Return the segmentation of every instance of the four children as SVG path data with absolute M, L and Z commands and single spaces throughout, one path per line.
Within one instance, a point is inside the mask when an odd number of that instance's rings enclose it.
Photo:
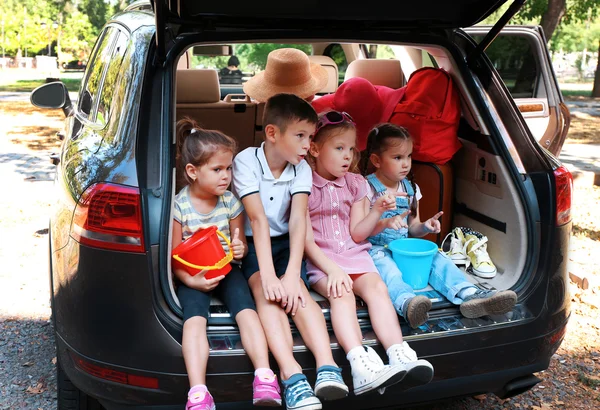
M 267 100 L 263 119 L 265 140 L 260 147 L 249 147 L 234 157 L 235 141 L 219 132 L 203 130 L 189 118 L 177 123 L 178 161 L 188 184 L 176 195 L 173 228 L 173 249 L 199 229 L 214 225 L 231 239 L 233 255 L 232 270 L 227 276 L 206 280 L 203 271 L 192 277 L 183 270 L 173 270 L 178 282 L 177 291 L 184 313 L 182 348 L 191 386 L 185 410 L 210 410 L 216 407 L 205 383 L 209 351 L 206 332 L 210 294 L 216 291 L 238 323 L 243 345 L 255 368 L 253 401 L 255 405 L 280 406 L 281 400 L 278 379 L 269 367 L 268 349 L 272 352 L 279 368 L 286 409 L 322 409 L 321 401 L 344 398 L 350 392 L 342 378 L 342 371 L 333 358 L 326 323 L 321 309 L 308 293 L 308 285 L 330 301 L 333 330 L 349 361 L 352 371 L 354 393 L 358 395 L 398 383 L 400 390 L 428 383 L 433 377 L 433 366 L 418 356 L 403 339 L 396 312 L 403 316 L 414 329 L 427 320 L 431 302 L 427 297 L 419 296 L 405 283 L 386 246 L 393 239 L 440 232 L 439 213 L 421 223 L 418 210 L 420 190 L 410 179 L 412 142 L 405 129 L 389 124 L 378 125 L 369 135 L 362 171 L 375 170 L 366 179 L 357 173 L 359 154 L 356 150 L 356 124 L 346 112 L 330 111 L 318 117 L 311 105 L 295 94 L 277 94 Z M 511 311 L 517 299 L 513 291 L 483 291 L 471 284 L 454 264 L 441 253 L 435 257 L 429 283 L 452 302 L 461 305 L 461 312 L 468 318 Z M 293 341 L 288 315 L 292 318 L 304 341 L 315 357 L 317 374 L 313 391 L 293 354 Z M 362 344 L 362 336 L 356 314 L 356 294 L 368 305 L 372 326 L 388 357 L 387 366 L 374 350 Z M 231 182 L 235 196 L 226 190 Z

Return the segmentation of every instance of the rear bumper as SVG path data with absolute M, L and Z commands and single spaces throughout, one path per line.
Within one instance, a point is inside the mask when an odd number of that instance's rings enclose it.
M 514 338 L 520 333 L 517 326 L 491 331 L 475 332 L 471 335 L 479 339 L 477 346 L 471 344 L 465 334 L 438 338 L 433 343 L 437 348 L 427 354 L 421 353 L 430 349 L 431 340 L 421 340 L 415 335 L 406 338 L 421 357 L 431 361 L 436 371 L 434 380 L 428 385 L 398 394 L 390 387 L 383 396 L 373 394 L 357 397 L 353 396 L 338 402 L 329 403 L 323 408 L 336 408 L 340 405 L 346 409 L 362 409 L 419 404 L 455 397 L 502 391 L 509 382 L 547 368 L 551 357 L 562 341 L 567 321 L 565 317 L 563 322 L 555 329 L 547 334 L 528 339 L 493 345 L 489 342 L 496 340 L 494 332 L 511 332 Z M 149 372 L 97 362 L 71 350 L 61 337 L 57 337 L 58 355 L 62 366 L 73 383 L 86 393 L 99 399 L 107 410 L 120 409 L 182 409 L 189 386 L 186 374 Z M 248 357 L 234 353 L 230 355 L 223 354 L 210 356 L 207 383 L 220 409 L 251 407 L 253 373 Z M 85 372 L 74 363 L 72 353 L 94 364 L 134 374 L 158 378 L 159 389 L 138 388 L 100 379 Z M 315 381 L 314 362 L 310 353 L 306 351 L 297 351 L 296 355 L 311 383 Z M 340 348 L 333 350 L 338 363 L 347 363 Z M 350 368 L 346 366 L 343 373 L 346 383 L 351 386 Z M 503 338 L 501 334 L 496 334 L 498 340 Z

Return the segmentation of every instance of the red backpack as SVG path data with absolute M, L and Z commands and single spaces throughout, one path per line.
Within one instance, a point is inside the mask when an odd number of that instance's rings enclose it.
M 413 159 L 420 161 L 441 164 L 447 163 L 461 147 L 457 134 L 461 114 L 460 101 L 451 77 L 447 72 L 441 69 L 426 67 L 413 72 L 407 84 L 405 93 L 390 117 L 389 122 L 407 128 L 413 139 Z

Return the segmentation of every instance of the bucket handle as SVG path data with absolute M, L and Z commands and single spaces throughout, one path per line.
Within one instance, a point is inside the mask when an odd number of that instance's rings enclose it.
M 173 258 L 184 265 L 194 269 L 205 270 L 215 270 L 220 269 L 232 261 L 233 257 L 233 253 L 231 248 L 231 244 L 228 238 L 220 231 L 216 230 L 217 234 L 224 239 L 229 249 L 229 253 L 224 257 L 213 265 L 211 266 L 202 266 L 193 264 L 184 260 L 178 255 L 173 255 Z

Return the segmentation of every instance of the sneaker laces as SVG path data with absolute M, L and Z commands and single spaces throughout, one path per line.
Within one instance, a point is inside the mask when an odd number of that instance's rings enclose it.
M 467 241 L 466 241 L 464 249 L 469 251 L 466 252 L 475 254 L 477 262 L 480 264 L 483 263 L 492 263 L 491 259 L 487 251 L 487 244 L 488 238 L 484 236 L 478 240 L 475 238 L 471 238 Z M 468 245 L 473 242 L 477 242 L 470 248 L 472 249 L 468 250 Z
M 378 371 L 385 366 L 382 360 L 376 352 L 372 349 L 367 349 L 367 358 L 368 360 L 375 369 L 374 371 Z
M 402 345 L 398 345 L 393 349 L 393 353 L 397 361 L 405 365 L 409 363 L 417 361 L 417 356 L 415 351 L 405 342 L 403 342 Z
M 470 300 L 479 299 L 484 299 L 488 298 L 492 296 L 497 292 L 493 290 L 478 289 L 475 293 L 466 297 L 463 301 L 463 303 Z
M 296 401 L 304 395 L 308 393 L 309 395 L 313 395 L 312 389 L 306 379 L 301 379 L 288 388 L 285 395 L 291 395 L 295 401 Z
M 317 377 L 316 384 L 327 381 L 343 382 L 343 380 L 340 373 L 334 370 L 333 370 L 324 369 L 317 372 Z
M 449 251 L 445 253 L 449 254 L 462 253 L 463 251 L 462 244 L 461 246 L 460 241 L 453 231 L 449 233 L 448 233 L 444 239 L 441 244 L 442 249 L 443 251 L 444 245 L 449 236 L 451 238 Z

